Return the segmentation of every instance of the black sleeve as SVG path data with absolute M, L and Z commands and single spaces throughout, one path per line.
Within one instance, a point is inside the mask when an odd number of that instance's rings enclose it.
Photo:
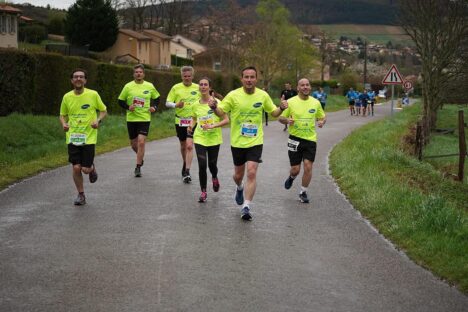
M 150 104 L 150 106 L 155 108 L 157 111 L 158 107 L 158 106 L 160 102 L 160 98 L 159 97 L 155 99 L 151 99 Z
M 129 110 L 129 107 L 125 101 L 119 99 L 118 102 L 119 106 L 120 106 L 124 109 Z

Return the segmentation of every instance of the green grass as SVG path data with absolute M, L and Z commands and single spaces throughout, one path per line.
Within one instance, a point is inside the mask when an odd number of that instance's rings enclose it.
M 355 207 L 378 228 L 381 233 L 394 242 L 397 247 L 405 251 L 407 255 L 417 263 L 429 269 L 442 278 L 456 285 L 464 292 L 468 293 L 468 222 L 468 185 L 442 178 L 442 174 L 426 162 L 420 162 L 404 153 L 402 147 L 402 138 L 417 119 L 421 109 L 417 104 L 397 114 L 394 118 L 369 124 L 355 131 L 332 151 L 330 161 L 332 173 L 340 187 Z
M 455 129 L 454 133 L 448 134 L 433 133 L 430 142 L 424 149 L 423 156 L 455 154 L 459 153 L 458 114 L 458 110 L 464 110 L 464 115 L 465 123 L 468 122 L 468 106 L 452 105 L 444 105 L 444 108 L 438 112 L 437 128 L 442 129 Z M 446 174 L 457 176 L 458 174 L 458 164 L 459 156 L 450 156 L 452 157 L 432 158 L 424 159 L 438 170 Z M 464 179 L 464 183 L 468 183 L 468 158 L 465 162 Z M 465 139 L 468 135 L 466 129 L 465 131 Z
M 351 39 L 355 39 L 359 37 L 373 43 L 381 44 L 385 45 L 388 41 L 392 41 L 393 44 L 414 45 L 410 38 L 405 34 L 403 29 L 400 26 L 384 25 L 349 24 L 325 24 L 321 25 L 314 25 L 318 28 L 331 34 L 335 39 L 339 39 L 340 36 L 345 36 Z
M 14 114 L 0 118 L 0 190 L 13 183 L 42 171 L 67 164 L 68 159 L 64 133 L 57 116 L 38 116 Z M 100 127 L 96 149 L 97 154 L 114 150 L 129 145 L 125 116 L 107 116 Z M 148 141 L 176 135 L 173 123 L 173 110 L 153 115 Z
M 348 107 L 348 103 L 346 97 L 338 95 L 328 95 L 327 100 L 325 108 L 325 112 L 333 112 L 341 110 L 349 108 Z

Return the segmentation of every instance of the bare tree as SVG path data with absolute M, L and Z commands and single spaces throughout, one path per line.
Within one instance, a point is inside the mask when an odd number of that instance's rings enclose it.
M 460 65 L 463 61 L 459 53 L 461 44 L 467 34 L 468 0 L 400 0 L 401 11 L 400 16 L 402 27 L 415 43 L 417 51 L 420 55 L 422 64 L 423 114 L 423 132 L 428 139 L 430 130 L 436 126 L 437 110 L 443 103 L 446 97 L 445 91 L 460 75 Z
M 130 13 L 132 22 L 132 28 L 135 30 L 141 30 L 144 28 L 145 24 L 145 11 L 147 6 L 149 2 L 148 0 L 126 0 L 128 5 L 128 9 Z
M 326 66 L 329 66 L 331 61 L 333 58 L 333 53 L 332 49 L 330 45 L 332 42 L 332 36 L 326 32 L 324 30 L 320 35 L 320 39 L 321 39 L 319 48 L 320 66 L 321 80 L 323 84 L 324 78 L 324 74 Z

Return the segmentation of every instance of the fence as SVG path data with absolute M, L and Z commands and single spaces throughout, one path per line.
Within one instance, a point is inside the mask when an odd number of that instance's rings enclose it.
M 464 126 L 465 128 L 464 115 L 464 111 L 460 110 L 458 113 L 458 120 L 459 142 L 459 153 L 452 154 L 424 156 L 422 154 L 424 142 L 422 131 L 422 121 L 418 122 L 416 130 L 415 153 L 420 161 L 424 158 L 433 158 L 448 157 L 459 156 L 458 169 L 458 180 L 463 184 L 464 174 L 464 169 L 465 161 L 468 156 L 466 142 L 465 137 L 465 133 Z

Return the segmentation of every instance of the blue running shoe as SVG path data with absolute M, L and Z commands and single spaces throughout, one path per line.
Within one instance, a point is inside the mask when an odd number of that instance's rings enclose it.
M 300 192 L 299 197 L 301 202 L 304 203 L 309 203 L 309 199 L 306 192 L 305 191 L 301 193 Z
M 248 206 L 246 206 L 242 208 L 241 213 L 241 219 L 246 221 L 250 221 L 252 220 L 252 216 L 250 212 L 250 210 Z
M 242 190 L 238 190 L 238 188 L 236 188 L 235 200 L 238 205 L 242 205 L 244 203 L 243 188 Z
M 290 189 L 293 183 L 294 179 L 291 178 L 291 176 L 288 176 L 288 177 L 284 184 L 285 189 Z

